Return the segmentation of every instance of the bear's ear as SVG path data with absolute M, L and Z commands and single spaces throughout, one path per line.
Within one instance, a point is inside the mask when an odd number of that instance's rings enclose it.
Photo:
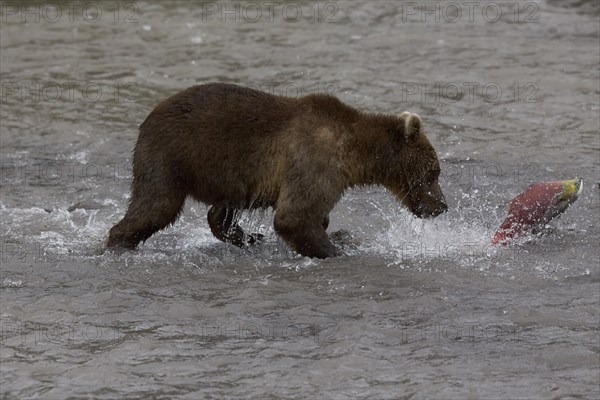
M 404 126 L 405 138 L 407 141 L 415 139 L 421 131 L 421 119 L 416 113 L 406 112 L 401 113 L 399 117 L 403 120 Z

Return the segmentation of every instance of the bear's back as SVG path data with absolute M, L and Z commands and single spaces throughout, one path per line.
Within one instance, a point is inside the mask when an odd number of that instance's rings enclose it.
M 268 135 L 281 131 L 293 117 L 296 109 L 295 105 L 296 99 L 283 97 L 236 85 L 219 83 L 210 83 L 189 88 L 172 96 L 159 104 L 150 114 L 140 127 L 141 134 L 154 134 L 159 130 L 166 134 L 188 134 L 193 136 L 210 137 L 215 140 L 249 137 L 257 136 L 264 140 Z

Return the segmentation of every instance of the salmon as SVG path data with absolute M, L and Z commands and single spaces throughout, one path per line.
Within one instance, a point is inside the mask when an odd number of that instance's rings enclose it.
M 571 180 L 535 183 L 529 186 L 526 191 L 515 197 L 508 205 L 508 215 L 502 224 L 495 233 L 492 239 L 492 245 L 506 245 L 515 239 L 529 233 L 534 232 L 565 211 L 579 196 L 583 188 L 583 181 L 580 177 Z

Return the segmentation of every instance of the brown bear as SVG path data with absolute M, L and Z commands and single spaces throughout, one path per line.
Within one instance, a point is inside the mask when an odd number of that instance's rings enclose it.
M 212 206 L 208 212 L 208 223 L 213 234 L 220 240 L 242 247 L 255 242 L 258 236 L 246 234 L 237 223 L 241 210 L 273 207 L 275 212 L 274 229 L 293 249 L 304 256 L 324 258 L 339 254 L 326 233 L 331 211 L 346 189 L 366 185 L 383 185 L 417 217 L 433 217 L 448 209 L 438 182 L 440 165 L 434 149 L 422 130 L 422 122 L 418 115 L 406 112 L 398 116 L 361 112 L 343 103 L 331 94 L 312 94 L 298 98 L 278 96 L 231 84 L 210 83 L 192 87 L 174 95 L 158 105 L 141 125 L 133 156 L 132 196 L 125 217 L 110 230 L 107 246 L 131 248 L 177 220 L 187 196 Z

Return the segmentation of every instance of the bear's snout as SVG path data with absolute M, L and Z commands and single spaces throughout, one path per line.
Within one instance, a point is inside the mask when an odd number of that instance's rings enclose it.
M 447 204 L 441 190 L 437 196 L 431 196 L 430 191 L 427 196 L 424 196 L 418 204 L 411 210 L 415 216 L 419 218 L 423 218 L 427 219 L 436 217 L 448 210 Z
M 417 207 L 417 211 L 416 215 L 420 218 L 427 218 L 425 219 L 437 217 L 442 214 L 448 210 L 448 207 L 445 201 L 442 201 L 438 206 L 434 208 L 426 207 L 420 207 L 422 206 Z
M 439 206 L 435 208 L 426 207 L 419 205 L 412 213 L 419 218 L 427 219 L 436 217 L 446 212 L 448 208 L 445 202 Z

